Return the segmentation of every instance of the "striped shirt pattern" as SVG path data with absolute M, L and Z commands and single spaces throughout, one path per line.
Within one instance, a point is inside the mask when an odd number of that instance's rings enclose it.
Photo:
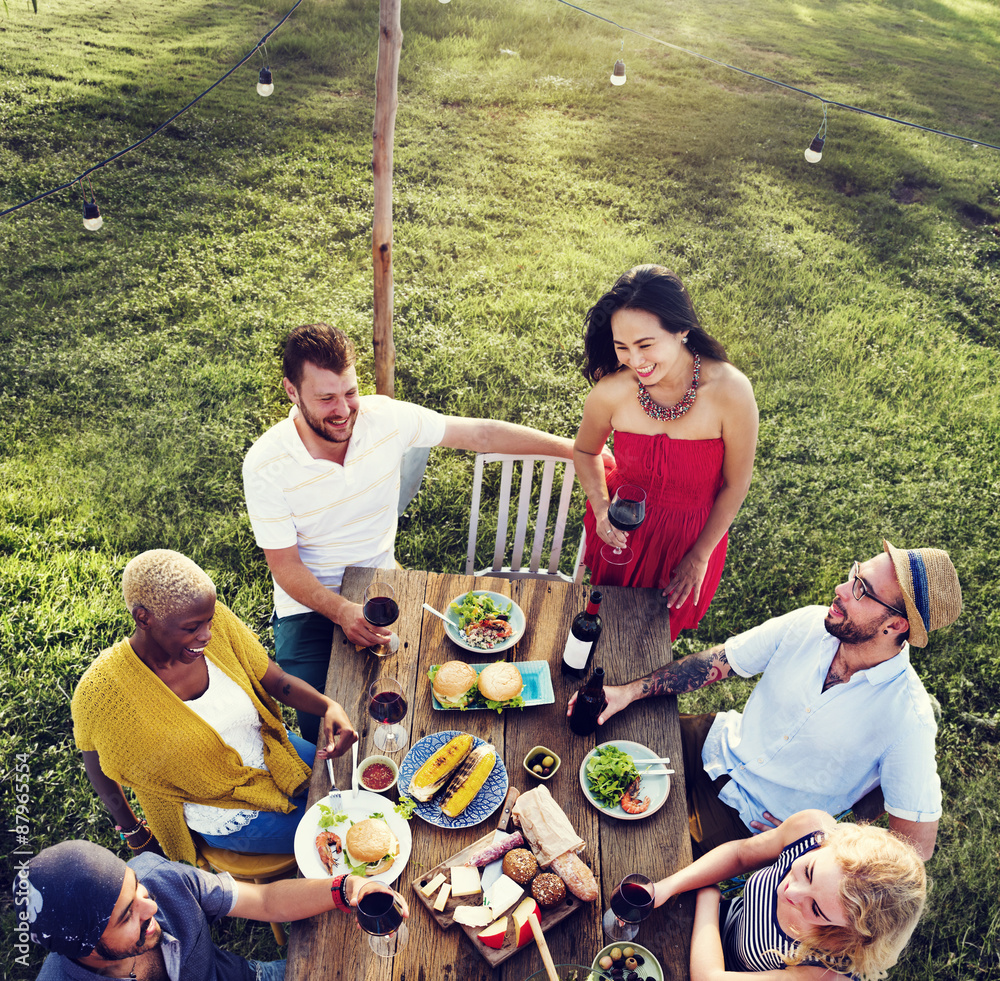
M 297 545 L 302 562 L 326 587 L 338 591 L 347 565 L 383 568 L 393 568 L 401 458 L 408 448 L 438 445 L 444 437 L 446 419 L 436 411 L 375 395 L 363 397 L 343 465 L 310 457 L 294 425 L 296 410 L 261 436 L 249 451 L 242 466 L 248 513 L 259 548 L 279 549 Z M 278 617 L 310 612 L 275 584 L 275 607 Z
M 730 904 L 723 930 L 722 938 L 726 970 L 750 972 L 783 969 L 787 966 L 779 954 L 790 955 L 798 944 L 779 927 L 777 916 L 778 887 L 797 858 L 818 847 L 822 839 L 822 832 L 816 831 L 785 847 L 772 866 L 755 872 L 747 879 L 743 894 Z M 802 963 L 806 965 L 820 965 L 819 961 L 807 957 Z

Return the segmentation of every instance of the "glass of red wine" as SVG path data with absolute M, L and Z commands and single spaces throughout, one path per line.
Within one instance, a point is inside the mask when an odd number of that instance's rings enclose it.
M 365 619 L 374 626 L 386 627 L 396 622 L 399 616 L 399 609 L 393 588 L 385 581 L 375 580 L 365 590 L 362 609 Z M 380 657 L 395 654 L 398 649 L 399 641 L 397 634 L 393 632 L 388 643 L 372 646 L 367 649 Z
M 361 886 L 356 910 L 357 920 L 362 930 L 369 935 L 369 944 L 374 952 L 381 957 L 392 957 L 405 946 L 408 936 L 408 929 L 404 921 L 402 897 L 388 886 L 378 881 L 371 881 Z
M 608 519 L 612 526 L 622 531 L 629 532 L 636 530 L 644 521 L 646 510 L 646 491 L 637 485 L 625 484 L 617 489 L 608 510 Z M 625 565 L 630 563 L 634 556 L 633 550 L 627 546 L 623 548 L 616 548 L 606 543 L 601 550 L 601 555 L 605 562 L 616 565 Z
M 631 874 L 624 877 L 614 891 L 611 898 L 611 908 L 605 912 L 602 922 L 604 933 L 611 939 L 617 941 L 626 941 L 633 940 L 639 932 L 639 925 L 654 909 L 654 884 L 649 878 L 641 874 Z
M 408 742 L 408 735 L 405 728 L 399 724 L 406 714 L 408 707 L 402 688 L 396 679 L 382 678 L 373 682 L 369 689 L 369 716 L 379 724 L 373 738 L 375 746 L 384 753 L 395 753 L 405 748 Z

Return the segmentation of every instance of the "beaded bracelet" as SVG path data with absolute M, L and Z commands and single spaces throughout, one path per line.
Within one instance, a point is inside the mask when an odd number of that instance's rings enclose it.
M 130 842 L 126 841 L 127 846 L 133 851 L 140 851 L 148 845 L 152 840 L 154 836 L 152 831 L 150 829 L 146 828 L 148 832 L 148 837 L 141 845 L 137 846 L 132 845 Z M 143 822 L 143 826 L 145 826 L 145 822 Z
M 120 825 L 115 825 L 115 830 L 119 833 L 120 839 L 124 842 L 129 837 L 137 832 L 141 829 L 147 827 L 147 823 L 145 819 L 139 819 L 134 828 L 129 831 L 125 832 Z

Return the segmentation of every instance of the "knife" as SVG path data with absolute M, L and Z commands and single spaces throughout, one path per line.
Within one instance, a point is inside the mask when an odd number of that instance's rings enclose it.
M 358 765 L 358 744 L 356 740 L 352 747 L 352 785 L 353 797 L 357 798 L 359 790 Z

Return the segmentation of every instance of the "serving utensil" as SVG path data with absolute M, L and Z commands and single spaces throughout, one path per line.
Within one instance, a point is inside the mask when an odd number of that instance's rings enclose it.
M 446 623 L 457 627 L 457 624 L 446 616 L 425 602 L 422 605 L 423 609 L 427 610 L 439 618 Z

